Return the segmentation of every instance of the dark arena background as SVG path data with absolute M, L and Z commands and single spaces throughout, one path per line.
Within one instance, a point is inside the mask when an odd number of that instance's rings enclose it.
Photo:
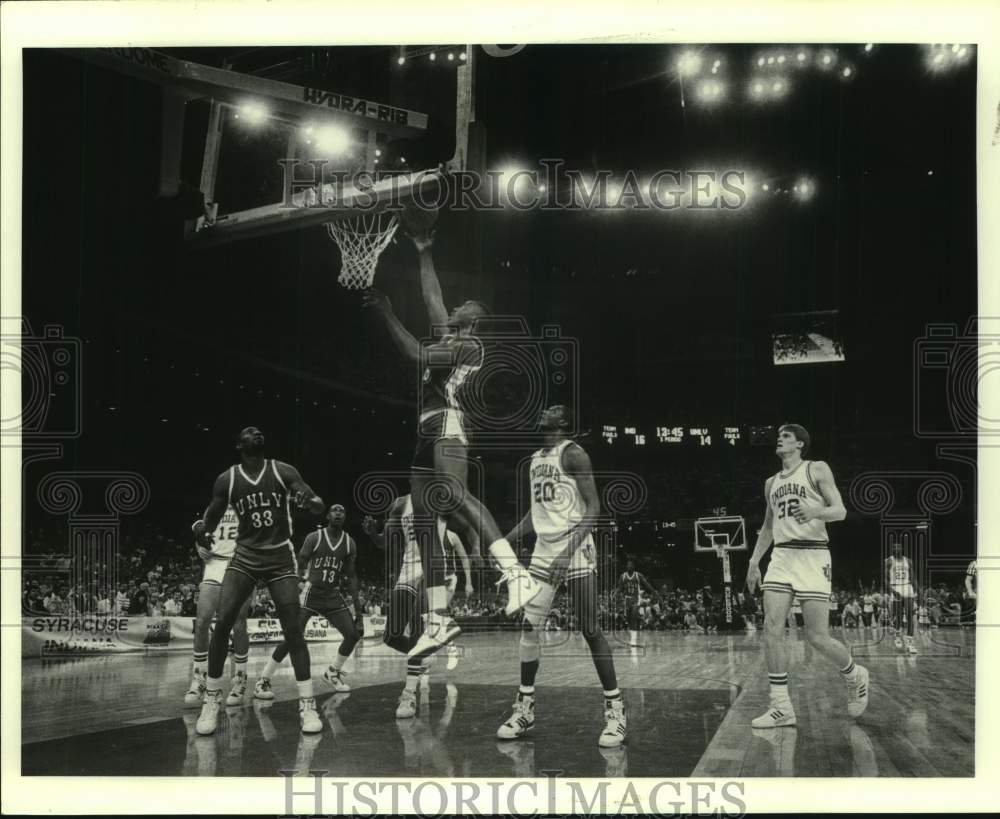
M 860 44 L 530 46 L 493 55 L 479 46 L 120 49 L 101 52 L 26 49 L 23 61 L 23 306 L 25 343 L 41 363 L 23 376 L 25 402 L 46 406 L 36 423 L 66 433 L 25 445 L 21 771 L 26 775 L 264 776 L 311 767 L 342 776 L 538 776 L 548 768 L 576 776 L 818 776 L 969 777 L 974 775 L 975 602 L 965 581 L 976 552 L 975 422 L 968 424 L 962 373 L 977 349 L 975 47 Z M 532 421 L 551 403 L 572 404 L 607 517 L 599 539 L 600 613 L 630 720 L 625 745 L 599 749 L 602 694 L 570 600 L 560 593 L 543 632 L 535 730 L 527 739 L 505 743 L 495 738 L 519 686 L 518 617 L 506 617 L 489 567 L 454 599 L 459 662 L 436 659 L 414 720 L 393 717 L 406 663 L 380 640 L 399 559 L 375 548 L 360 524 L 374 509 L 363 480 L 376 473 L 404 494 L 413 453 L 419 383 L 359 294 L 337 284 L 342 256 L 321 225 L 246 232 L 229 242 L 222 214 L 278 201 L 284 153 L 300 123 L 236 101 L 224 107 L 213 195 L 206 195 L 205 147 L 215 109 L 141 73 L 158 70 L 154 54 L 294 86 L 385 101 L 429 115 L 420 139 L 371 137 L 382 168 L 433 168 L 452 151 L 458 72 L 475 61 L 473 152 L 499 185 L 517 174 L 556 159 L 591 183 L 606 169 L 612 196 L 632 173 L 643 180 L 666 168 L 682 176 L 732 171 L 730 207 L 695 208 L 690 182 L 681 208 L 559 207 L 441 208 L 433 251 L 447 306 L 477 298 L 522 328 L 485 379 L 483 393 L 502 416 Z M 215 477 L 236 461 L 236 434 L 249 424 L 264 430 L 269 455 L 295 465 L 324 501 L 346 507 L 346 530 L 356 539 L 367 634 L 345 667 L 351 692 L 332 693 L 319 676 L 338 645 L 328 624 L 310 645 L 323 734 L 300 735 L 294 678 L 286 665 L 274 679 L 275 699 L 226 707 L 215 736 L 200 737 L 182 697 L 191 679 L 191 626 L 202 568 L 189 527 L 205 511 Z M 809 458 L 829 463 L 848 513 L 831 527 L 831 632 L 871 674 L 871 705 L 857 721 L 845 715 L 843 682 L 806 639 L 800 612 L 789 620 L 790 686 L 799 728 L 753 731 L 749 721 L 768 705 L 761 598 L 745 589 L 748 557 L 765 514 L 764 481 L 781 469 L 774 448 L 780 424 L 803 424 L 813 438 Z M 523 460 L 541 443 L 529 435 L 513 445 L 485 422 L 470 435 L 474 488 L 507 533 L 528 508 Z M 429 334 L 413 245 L 399 230 L 379 260 L 375 281 L 414 336 Z M 895 643 L 884 601 L 884 562 L 897 542 L 912 561 L 917 597 L 914 654 Z M 746 549 L 729 551 L 730 584 L 715 551 L 695 551 L 698 519 L 743 518 Z M 266 591 L 252 596 L 249 672 L 252 687 L 280 632 Z M 639 639 L 632 639 L 618 583 L 630 558 L 655 590 L 638 599 Z M 295 546 L 323 520 L 297 513 Z M 513 544 L 526 566 L 534 541 Z

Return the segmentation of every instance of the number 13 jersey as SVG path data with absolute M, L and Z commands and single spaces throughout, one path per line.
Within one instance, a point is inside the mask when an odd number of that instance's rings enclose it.
M 825 521 L 814 519 L 800 524 L 793 514 L 798 507 L 826 507 L 826 502 L 811 475 L 811 461 L 802 461 L 789 473 L 777 473 L 772 480 L 768 497 L 768 501 L 772 514 L 772 528 L 775 546 L 815 548 L 828 546 L 828 538 Z
M 239 521 L 237 545 L 251 549 L 288 544 L 292 533 L 292 518 L 289 493 L 277 469 L 277 462 L 272 459 L 266 459 L 260 473 L 255 476 L 248 475 L 240 464 L 231 467 L 229 475 L 229 504 L 237 514 Z
M 575 479 L 564 471 L 561 464 L 562 455 L 567 447 L 574 444 L 570 439 L 551 448 L 538 450 L 532 457 L 530 472 L 532 522 L 534 530 L 541 539 L 552 540 L 565 537 L 569 530 L 576 526 L 583 518 L 584 504 Z

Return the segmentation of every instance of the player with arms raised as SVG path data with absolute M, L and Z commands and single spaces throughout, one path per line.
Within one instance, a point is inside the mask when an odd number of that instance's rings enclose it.
M 914 590 L 913 580 L 914 576 L 912 561 L 903 555 L 902 544 L 897 541 L 892 544 L 891 553 L 884 563 L 884 574 L 885 584 L 889 589 L 891 596 L 890 604 L 891 608 L 890 623 L 894 629 L 894 643 L 897 650 L 904 647 L 900 636 L 902 629 L 902 618 L 906 617 L 906 649 L 912 656 L 918 653 L 913 641 L 918 594 Z
M 224 574 L 235 549 L 238 526 L 238 521 L 235 511 L 228 507 L 213 535 L 213 543 L 209 549 L 197 546 L 198 554 L 205 563 L 203 577 L 199 590 L 194 632 L 193 669 L 191 684 L 184 697 L 184 704 L 189 707 L 201 704 L 207 686 L 208 652 L 211 622 L 217 611 Z M 233 665 L 232 688 L 226 700 L 226 706 L 241 706 L 247 685 L 246 666 L 249 649 L 249 635 L 247 629 L 249 599 L 240 610 L 233 628 Z
M 302 631 L 313 616 L 321 617 L 340 632 L 342 640 L 333 661 L 323 675 L 323 679 L 338 693 L 350 692 L 350 687 L 344 679 L 343 666 L 363 635 L 363 611 L 360 600 L 356 569 L 357 543 L 343 528 L 347 510 L 340 504 L 332 504 L 327 515 L 327 526 L 307 535 L 299 552 L 298 563 L 304 583 L 300 596 L 300 627 Z M 276 647 L 254 687 L 253 696 L 257 699 L 267 700 L 275 698 L 271 686 L 271 680 L 290 650 L 286 639 Z M 354 610 L 353 618 L 341 591 L 342 581 L 346 578 Z
M 394 342 L 407 359 L 423 368 L 418 421 L 419 435 L 411 471 L 411 493 L 416 537 L 420 546 L 427 600 L 426 629 L 409 653 L 410 659 L 418 663 L 455 639 L 461 630 L 447 612 L 448 598 L 443 567 L 447 564 L 436 520 L 441 517 L 470 544 L 473 536 L 485 539 L 508 587 L 507 615 L 513 614 L 539 592 L 539 588 L 522 566 L 488 510 L 468 489 L 468 444 L 462 402 L 462 389 L 483 364 L 483 346 L 474 333 L 477 322 L 489 314 L 485 305 L 469 300 L 447 313 L 431 255 L 432 241 L 430 230 L 433 214 L 412 208 L 402 215 L 418 252 L 423 297 L 433 328 L 447 328 L 448 333 L 436 343 L 421 345 L 393 313 L 388 297 L 371 288 L 364 295 L 365 305 L 375 310 L 384 321 Z
M 774 547 L 767 575 L 763 581 L 765 623 L 764 646 L 770 682 L 770 708 L 751 722 L 753 728 L 772 728 L 795 725 L 796 718 L 788 692 L 788 652 L 784 638 L 785 625 L 793 599 L 800 599 L 807 639 L 813 648 L 837 666 L 848 687 L 848 714 L 858 717 L 868 705 L 869 673 L 864 667 L 855 665 L 846 647 L 829 635 L 827 607 L 831 589 L 831 560 L 825 523 L 844 520 L 846 512 L 831 470 L 825 462 L 802 460 L 810 445 L 810 434 L 799 424 L 785 424 L 779 428 L 776 452 L 782 463 L 782 470 L 767 480 L 765 486 L 766 514 L 748 567 L 747 586 L 752 594 L 761 580 L 759 563 L 773 543 Z
M 322 731 L 313 693 L 308 650 L 300 624 L 299 574 L 292 542 L 292 503 L 317 515 L 323 513 L 324 503 L 303 480 L 295 468 L 282 462 L 264 457 L 265 440 L 261 430 L 252 426 L 241 430 L 236 447 L 241 461 L 219 475 L 214 484 L 212 499 L 203 517 L 192 525 L 197 545 L 206 549 L 211 546 L 212 536 L 227 507 L 233 507 L 238 517 L 237 545 L 223 578 L 217 623 L 210 642 L 208 676 L 204 702 L 196 727 L 198 734 L 209 735 L 216 731 L 219 709 L 222 703 L 221 684 L 230 633 L 238 616 L 258 582 L 266 584 L 275 605 L 285 639 L 288 643 L 299 690 L 301 727 L 306 734 Z
M 605 727 L 598 740 L 600 747 L 617 747 L 625 741 L 627 722 L 610 647 L 598 623 L 598 599 L 595 546 L 592 532 L 599 520 L 600 506 L 589 457 L 582 447 L 567 437 L 567 431 L 572 428 L 570 409 L 557 404 L 542 412 L 541 427 L 545 434 L 545 446 L 532 456 L 529 473 L 531 509 L 508 536 L 510 542 L 534 532 L 536 539 L 529 569 L 542 591 L 525 606 L 519 649 L 521 683 L 511 716 L 497 730 L 497 738 L 505 740 L 519 738 L 534 726 L 534 684 L 540 661 L 539 633 L 547 619 L 554 597 L 565 576 L 573 605 L 604 691 Z

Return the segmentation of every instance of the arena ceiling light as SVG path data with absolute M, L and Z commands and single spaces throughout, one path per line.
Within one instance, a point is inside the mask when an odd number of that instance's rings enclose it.
M 260 103 L 256 102 L 247 102 L 240 105 L 234 117 L 240 119 L 244 122 L 254 125 L 262 123 L 268 118 L 268 109 Z
M 830 49 L 822 49 L 817 56 L 816 65 L 823 70 L 830 70 L 834 68 L 837 62 L 837 53 Z
M 806 201 L 812 198 L 815 192 L 815 183 L 810 178 L 800 178 L 793 187 L 793 192 L 796 198 L 800 201 Z
M 698 98 L 700 102 L 709 105 L 720 102 L 725 98 L 725 84 L 718 80 L 705 80 L 700 83 L 698 87 Z
M 687 50 L 680 54 L 676 62 L 676 70 L 681 77 L 689 77 L 694 76 L 700 72 L 702 65 L 702 57 L 697 51 Z
M 809 63 L 810 54 L 808 50 L 803 48 L 795 49 L 793 64 L 797 67 L 802 68 L 806 67 Z
M 314 142 L 318 150 L 330 156 L 339 156 L 348 153 L 351 148 L 351 137 L 348 129 L 335 125 L 326 125 L 313 128 Z

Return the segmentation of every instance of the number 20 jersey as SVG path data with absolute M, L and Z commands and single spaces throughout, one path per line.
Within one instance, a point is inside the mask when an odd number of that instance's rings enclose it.
M 824 521 L 814 519 L 799 524 L 794 515 L 795 507 L 825 507 L 826 503 L 811 475 L 811 461 L 802 461 L 789 474 L 777 473 L 771 483 L 768 500 L 772 513 L 772 528 L 775 546 L 820 548 L 828 546 L 828 537 Z
M 533 454 L 530 466 L 531 508 L 533 529 L 539 537 L 549 541 L 564 538 L 570 530 L 582 520 L 585 506 L 575 479 L 563 470 L 561 460 L 563 452 L 573 443 L 570 439 L 551 448 L 539 450 Z

